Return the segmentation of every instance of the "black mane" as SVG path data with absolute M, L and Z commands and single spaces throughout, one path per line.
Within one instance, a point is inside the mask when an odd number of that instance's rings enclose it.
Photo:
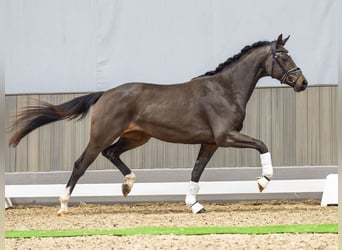
M 218 65 L 215 70 L 206 72 L 205 74 L 196 77 L 193 79 L 197 78 L 214 75 L 220 72 L 227 67 L 227 66 L 236 61 L 244 54 L 252 50 L 252 49 L 264 46 L 270 44 L 270 42 L 268 41 L 261 41 L 257 42 L 252 44 L 253 45 L 248 45 L 243 48 L 240 52 L 232 57 L 229 58 L 224 62 Z

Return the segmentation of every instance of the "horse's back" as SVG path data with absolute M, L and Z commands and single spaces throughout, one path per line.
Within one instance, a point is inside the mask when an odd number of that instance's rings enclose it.
M 193 97 L 192 90 L 192 85 L 190 82 L 175 84 L 156 84 L 140 82 L 132 82 L 130 83 L 126 83 L 114 88 L 110 89 L 104 93 L 102 97 L 100 98 L 99 103 L 105 103 L 106 105 L 110 105 L 115 103 L 119 103 L 125 105 L 131 104 L 133 103 L 142 107 L 143 107 L 152 103 L 156 104 L 157 103 L 171 103 L 175 101 L 185 100 L 189 101 L 189 98 Z
M 101 127 L 106 130 L 120 128 L 122 133 L 134 130 L 136 127 L 140 132 L 143 131 L 150 136 L 166 141 L 172 142 L 189 143 L 198 143 L 203 140 L 208 140 L 212 135 L 204 116 L 201 112 L 200 103 L 194 92 L 195 91 L 193 83 L 174 84 L 166 85 L 143 83 L 128 83 L 109 90 L 103 94 L 96 105 L 93 110 L 92 120 L 96 123 L 101 123 Z

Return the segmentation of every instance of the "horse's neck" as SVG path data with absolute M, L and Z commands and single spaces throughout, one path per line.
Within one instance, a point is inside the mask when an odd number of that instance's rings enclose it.
M 258 49 L 241 58 L 240 60 L 223 72 L 224 83 L 234 94 L 234 96 L 238 99 L 235 101 L 239 102 L 240 106 L 245 108 L 248 101 L 252 94 L 259 79 L 266 75 L 265 70 L 264 61 L 265 63 L 266 54 L 260 49 Z

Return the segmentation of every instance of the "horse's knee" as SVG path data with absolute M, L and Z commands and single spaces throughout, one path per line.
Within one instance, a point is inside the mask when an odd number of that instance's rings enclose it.
M 234 141 L 230 135 L 229 137 L 229 134 L 222 133 L 222 134 L 217 135 L 215 138 L 215 142 L 218 147 L 229 147 L 233 145 Z

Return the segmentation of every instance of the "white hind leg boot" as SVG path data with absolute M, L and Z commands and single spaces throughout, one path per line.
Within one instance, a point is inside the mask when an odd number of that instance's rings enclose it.
M 204 208 L 196 199 L 196 195 L 197 195 L 199 190 L 199 186 L 198 183 L 190 181 L 188 190 L 185 201 L 186 205 L 192 209 L 192 211 L 194 214 L 201 213 L 205 212 Z
M 259 191 L 261 192 L 267 187 L 271 177 L 273 176 L 273 169 L 271 160 L 271 156 L 270 152 L 266 152 L 268 153 L 260 154 L 260 158 L 262 167 L 262 176 L 257 178 L 258 188 L 259 186 Z

